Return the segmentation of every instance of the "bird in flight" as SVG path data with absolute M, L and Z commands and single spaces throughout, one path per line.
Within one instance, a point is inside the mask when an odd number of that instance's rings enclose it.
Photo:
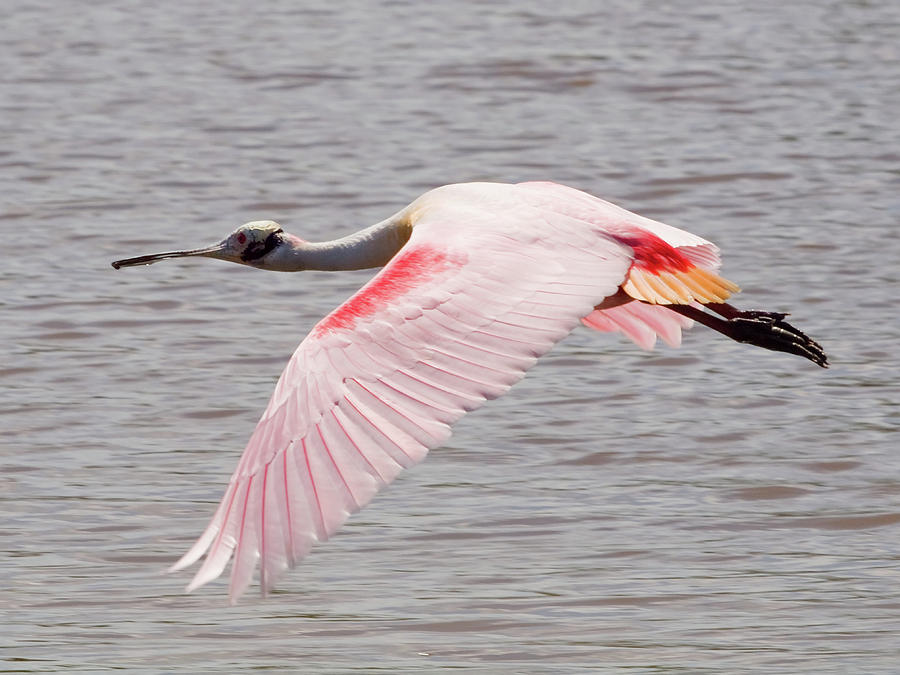
M 334 241 L 313 243 L 286 232 L 274 221 L 248 222 L 217 244 L 204 248 L 140 256 L 112 262 L 114 268 L 149 264 L 168 258 L 203 256 L 275 271 L 382 269 L 354 295 L 316 324 L 292 355 L 240 459 L 219 507 L 198 541 L 169 571 L 182 569 L 207 556 L 187 588 L 188 592 L 218 577 L 233 556 L 229 592 L 232 603 L 248 588 L 258 563 L 262 594 L 273 588 L 278 576 L 301 560 L 315 543 L 326 539 L 404 469 L 413 466 L 450 436 L 452 424 L 467 412 L 506 392 L 539 358 L 580 323 L 598 331 L 622 333 L 647 350 L 660 338 L 674 347 L 681 343 L 681 331 L 696 321 L 736 341 L 798 355 L 827 368 L 827 358 L 821 346 L 785 321 L 785 313 L 740 310 L 725 301 L 740 288 L 719 274 L 718 247 L 698 236 L 638 215 L 576 189 L 545 181 L 517 184 L 475 183 L 448 185 L 429 191 L 385 221 Z

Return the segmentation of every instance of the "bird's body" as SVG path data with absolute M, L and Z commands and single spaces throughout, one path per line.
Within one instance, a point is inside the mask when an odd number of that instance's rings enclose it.
M 637 215 L 575 189 L 551 183 L 500 184 L 474 183 L 445 186 L 428 192 L 391 218 L 343 239 L 316 245 L 284 232 L 272 221 L 248 223 L 214 247 L 116 261 L 115 267 L 150 263 L 169 256 L 204 255 L 273 270 L 383 268 L 373 279 L 313 328 L 291 357 L 233 475 L 225 496 L 203 536 L 172 569 L 181 569 L 208 553 L 189 590 L 218 577 L 233 555 L 230 595 L 234 601 L 246 588 L 259 561 L 262 591 L 271 588 L 279 574 L 300 560 L 316 541 L 325 539 L 399 473 L 449 437 L 451 425 L 466 412 L 504 393 L 546 352 L 580 322 L 600 331 L 620 331 L 647 349 L 660 337 L 672 346 L 680 343 L 681 331 L 695 319 L 736 340 L 802 355 L 824 366 L 827 359 L 819 346 L 773 313 L 739 311 L 724 302 L 739 288 L 719 275 L 718 248 L 698 236 Z M 703 312 L 705 306 L 725 319 Z

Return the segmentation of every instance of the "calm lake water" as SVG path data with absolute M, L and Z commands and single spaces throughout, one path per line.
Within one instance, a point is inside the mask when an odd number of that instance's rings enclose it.
M 634 1 L 551 3 L 102 2 L 61 4 L 44 0 L 4 2 L 0 65 L 0 290 L 0 585 L 0 671 L 236 672 L 251 669 L 311 673 L 468 671 L 486 673 L 893 673 L 900 670 L 900 459 L 898 448 L 900 309 L 900 12 L 895 2 L 695 3 Z M 212 243 L 246 220 L 273 218 L 308 239 L 329 238 L 380 220 L 434 185 L 477 179 L 509 181 L 553 178 L 715 240 L 724 250 L 726 275 L 743 285 L 739 305 L 784 311 L 827 348 L 834 366 L 826 372 L 801 359 L 738 345 L 698 327 L 679 349 L 646 353 L 618 337 L 578 329 L 506 396 L 464 419 L 449 443 L 402 477 L 262 600 L 252 592 L 229 608 L 224 580 L 184 596 L 188 574 L 162 575 L 203 529 L 288 356 L 313 323 L 363 283 L 372 273 L 277 275 L 209 261 L 183 261 L 115 272 L 108 263 L 125 256 Z

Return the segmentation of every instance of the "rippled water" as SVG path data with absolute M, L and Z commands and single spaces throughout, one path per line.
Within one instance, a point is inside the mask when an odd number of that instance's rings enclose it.
M 232 672 L 253 668 L 312 673 L 462 669 L 488 673 L 639 672 L 896 673 L 900 630 L 900 460 L 897 456 L 900 221 L 900 16 L 891 2 L 718 3 L 715 7 L 644 2 L 507 3 L 58 3 L 16 0 L 6 3 L 0 61 L 0 231 L 2 235 L 0 439 L 2 669 L 28 671 Z M 371 273 L 277 275 L 206 261 L 184 261 L 115 273 L 108 264 L 117 257 L 213 242 L 244 220 L 272 217 L 306 238 L 327 238 L 379 220 L 436 184 L 475 179 L 514 181 L 539 178 L 569 183 L 715 240 L 725 250 L 727 275 L 743 285 L 743 306 L 792 311 L 796 324 L 823 341 L 835 365 L 827 372 L 796 358 L 735 345 L 698 328 L 679 351 L 643 352 L 616 337 L 577 330 L 507 396 L 463 420 L 450 443 L 400 479 L 281 583 L 277 594 L 227 607 L 224 581 L 183 596 L 187 575 L 161 575 L 202 530 L 286 359 L 313 322 L 357 288 Z

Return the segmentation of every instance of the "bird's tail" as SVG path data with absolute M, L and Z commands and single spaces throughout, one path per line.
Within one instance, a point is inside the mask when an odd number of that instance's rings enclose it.
M 644 349 L 651 350 L 659 337 L 669 346 L 676 347 L 681 344 L 682 330 L 690 328 L 693 324 L 692 320 L 669 310 L 665 305 L 653 305 L 642 302 L 630 302 L 607 309 L 596 310 L 581 320 L 583 324 L 595 330 L 603 332 L 620 332 Z

